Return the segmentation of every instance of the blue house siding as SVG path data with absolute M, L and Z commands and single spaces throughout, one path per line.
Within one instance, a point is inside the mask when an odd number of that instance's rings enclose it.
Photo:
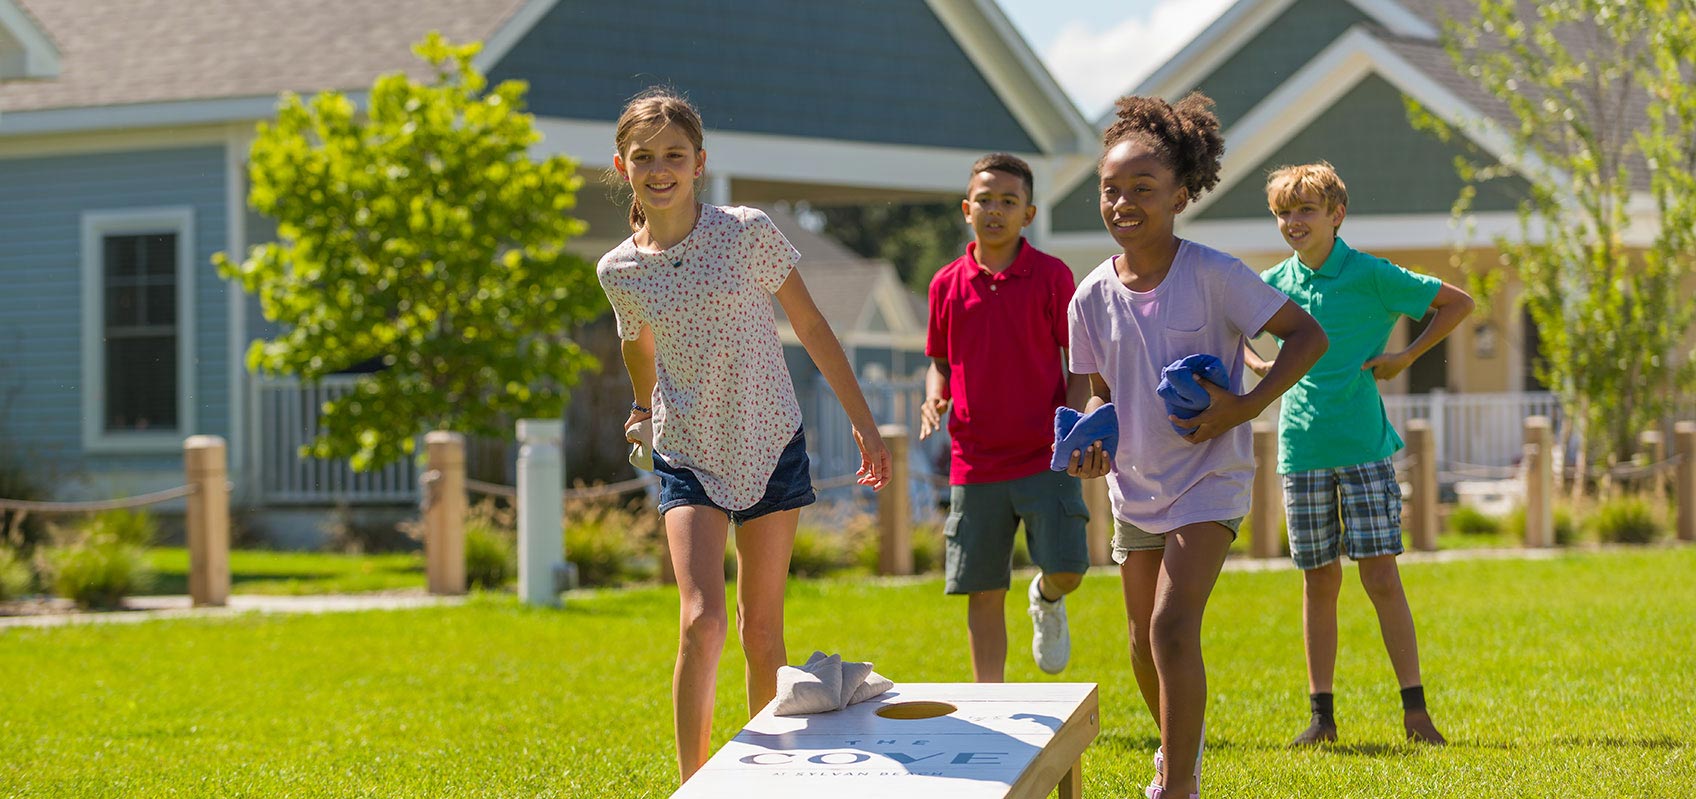
M 0 160 L 0 272 L 9 284 L 0 298 L 0 383 L 14 394 L 0 434 L 31 455 L 53 459 L 53 467 L 64 472 L 88 474 L 181 469 L 181 454 L 86 454 L 82 445 L 82 363 L 81 236 L 83 213 L 173 206 L 192 208 L 194 229 L 195 363 L 184 365 L 193 369 L 192 400 L 196 408 L 195 429 L 181 432 L 230 435 L 227 346 L 228 288 L 210 264 L 210 255 L 224 246 L 224 157 L 221 147 L 195 148 Z
M 646 1 L 642 24 L 633 24 L 624 5 L 590 0 L 561 0 L 489 73 L 493 81 L 517 78 L 530 82 L 529 108 L 538 115 L 613 121 L 628 98 L 651 85 L 672 85 L 688 94 L 712 129 L 888 143 L 1036 152 L 1038 148 L 927 5 L 915 0 L 867 0 L 855 3 L 800 3 L 789 0 L 747 0 L 733 5 L 682 0 Z M 642 53 L 643 72 L 627 71 L 632 53 Z

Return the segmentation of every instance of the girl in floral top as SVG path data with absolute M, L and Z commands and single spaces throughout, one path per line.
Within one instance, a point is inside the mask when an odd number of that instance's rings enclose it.
M 713 206 L 696 201 L 695 183 L 706 165 L 701 118 L 685 99 L 657 88 L 630 100 L 616 124 L 614 168 L 634 193 L 629 220 L 634 234 L 600 259 L 597 275 L 612 305 L 635 398 L 625 429 L 652 418 L 654 468 L 661 481 L 659 504 L 681 595 L 680 642 L 673 680 L 676 743 L 681 777 L 686 780 L 707 761 L 717 668 L 728 628 L 723 561 L 729 524 L 736 524 L 738 626 L 747 663 L 746 684 L 750 716 L 776 696 L 776 670 L 787 662 L 783 632 L 783 595 L 800 507 L 815 502 L 797 402 L 778 337 L 771 295 L 780 302 L 799 339 L 845 407 L 862 456 L 858 482 L 879 490 L 889 477 L 891 459 L 840 345 L 794 267 L 800 256 L 762 211 L 750 208 Z

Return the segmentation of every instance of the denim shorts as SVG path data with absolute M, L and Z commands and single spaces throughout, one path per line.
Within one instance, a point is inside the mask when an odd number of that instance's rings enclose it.
M 1402 496 L 1391 459 L 1386 459 L 1343 467 L 1286 474 L 1283 479 L 1287 523 L 1292 559 L 1303 570 L 1313 570 L 1337 560 L 1342 552 L 1355 560 L 1403 553 L 1401 524 Z
M 767 485 L 765 495 L 752 506 L 737 511 L 721 507 L 710 499 L 695 473 L 686 467 L 673 467 L 665 463 L 663 457 L 656 457 L 654 471 L 660 481 L 658 509 L 661 515 L 674 508 L 684 506 L 705 506 L 719 509 L 728 516 L 732 524 L 739 525 L 775 512 L 797 509 L 812 504 L 817 500 L 810 479 L 810 463 L 806 450 L 803 430 L 798 429 L 781 454 Z
M 1045 573 L 1085 573 L 1089 566 L 1087 535 L 1088 511 L 1082 496 L 1080 479 L 1046 469 L 1034 475 L 1011 480 L 951 486 L 951 511 L 945 523 L 945 594 L 967 594 L 1011 588 L 1011 561 L 1017 531 L 1022 521 L 1031 561 Z

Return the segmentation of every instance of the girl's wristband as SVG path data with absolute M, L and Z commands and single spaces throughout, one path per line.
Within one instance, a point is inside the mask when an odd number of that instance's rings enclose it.
M 650 407 L 644 406 L 633 399 L 631 406 L 632 410 L 638 412 L 651 414 L 652 412 Z

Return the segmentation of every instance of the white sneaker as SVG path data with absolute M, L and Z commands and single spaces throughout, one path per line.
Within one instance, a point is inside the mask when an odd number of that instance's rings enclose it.
M 1028 590 L 1029 606 L 1028 612 L 1033 621 L 1032 653 L 1039 668 L 1049 674 L 1059 674 L 1069 662 L 1070 642 L 1064 598 L 1050 602 L 1043 598 L 1039 588 L 1042 576 L 1040 572 L 1032 581 Z

